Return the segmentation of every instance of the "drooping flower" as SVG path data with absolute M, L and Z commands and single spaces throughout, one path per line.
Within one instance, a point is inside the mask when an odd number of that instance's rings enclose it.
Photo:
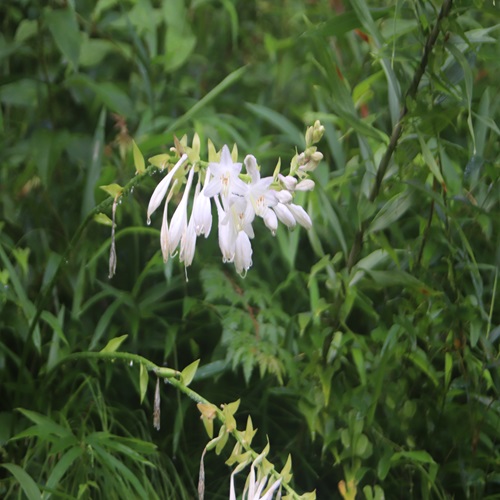
M 212 224 L 212 215 L 210 198 L 205 195 L 205 189 L 208 183 L 210 175 L 210 170 L 207 169 L 204 186 L 203 190 L 200 191 L 200 181 L 198 181 L 195 192 L 193 204 L 192 215 L 194 218 L 194 226 L 197 236 L 204 234 L 206 239 L 210 232 Z
M 152 214 L 158 207 L 164 199 L 169 187 L 173 177 L 185 161 L 187 158 L 187 154 L 183 154 L 181 157 L 172 169 L 162 180 L 155 189 L 150 199 L 147 212 L 147 219 L 149 225 L 150 223 L 150 218 Z
M 190 170 L 184 192 L 180 202 L 175 211 L 170 223 L 169 238 L 169 252 L 171 257 L 175 255 L 176 250 L 187 227 L 187 204 L 194 173 L 194 169 L 193 166 Z

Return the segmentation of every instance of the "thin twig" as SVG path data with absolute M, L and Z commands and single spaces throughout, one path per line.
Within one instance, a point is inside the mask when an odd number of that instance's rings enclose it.
M 403 122 L 408 112 L 408 100 L 415 99 L 421 79 L 424 74 L 432 51 L 439 35 L 441 21 L 449 15 L 452 5 L 453 0 L 445 0 L 442 6 L 435 24 L 426 41 L 423 54 L 419 64 L 415 72 L 411 83 L 405 95 L 403 107 L 398 121 L 394 127 L 386 151 L 379 164 L 376 177 L 375 182 L 368 198 L 370 202 L 374 202 L 380 192 L 381 186 L 391 159 L 397 146 L 403 130 Z M 368 221 L 363 221 L 361 227 L 355 235 L 354 242 L 349 255 L 347 265 L 350 270 L 357 261 L 362 248 L 363 242 L 364 234 L 368 226 Z

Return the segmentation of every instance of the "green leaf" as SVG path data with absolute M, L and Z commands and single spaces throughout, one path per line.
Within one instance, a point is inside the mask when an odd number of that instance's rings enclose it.
M 395 195 L 394 197 L 387 201 L 374 218 L 367 231 L 367 234 L 384 229 L 388 227 L 395 222 L 412 206 L 413 200 L 411 191 L 405 190 Z
M 181 373 L 181 379 L 184 385 L 187 386 L 190 384 L 194 377 L 196 373 L 200 360 L 201 359 L 198 359 L 183 369 Z
M 147 388 L 149 376 L 147 368 L 145 367 L 143 363 L 141 363 L 140 366 L 140 377 L 139 381 L 140 391 L 140 403 L 142 404 L 143 401 L 147 390 Z
M 94 221 L 100 224 L 108 226 L 112 226 L 113 224 L 112 220 L 105 214 L 103 213 L 99 213 L 94 216 Z
M 53 490 L 57 489 L 61 479 L 71 466 L 77 458 L 81 457 L 84 453 L 84 449 L 80 446 L 76 446 L 71 448 L 62 456 L 58 459 L 57 463 L 51 472 L 47 480 L 46 487 L 49 490 Z M 43 498 L 49 498 L 49 494 L 44 493 Z
M 245 107 L 253 113 L 269 122 L 272 125 L 282 131 L 289 142 L 301 148 L 305 148 L 305 141 L 303 133 L 288 119 L 281 114 L 265 106 L 251 103 L 245 103 Z
M 136 173 L 139 174 L 143 173 L 145 170 L 145 161 L 143 156 L 135 141 L 132 141 L 133 147 L 133 151 L 134 165 L 136 169 Z
M 115 198 L 120 195 L 123 191 L 123 187 L 115 183 L 108 185 L 100 186 L 100 188 L 114 198 Z
M 100 113 L 97 125 L 94 134 L 92 148 L 92 155 L 87 164 L 85 186 L 83 192 L 83 197 L 81 211 L 82 219 L 95 207 L 95 189 L 101 173 L 101 166 L 104 146 L 105 136 L 106 109 L 103 107 Z
M 120 346 L 126 339 L 129 335 L 123 335 L 123 336 L 112 338 L 107 344 L 100 352 L 106 352 L 110 353 L 112 352 L 116 352 Z
M 65 3 L 66 7 L 58 10 L 46 9 L 44 15 L 45 20 L 55 42 L 60 51 L 68 60 L 72 65 L 75 71 L 78 66 L 81 38 L 75 11 L 69 5 Z
M 418 136 L 421 147 L 422 154 L 425 161 L 431 172 L 441 185 L 444 185 L 444 180 L 441 173 L 440 169 L 429 147 L 425 142 L 421 134 L 419 132 Z
M 226 77 L 215 87 L 203 97 L 196 102 L 186 113 L 178 118 L 173 122 L 172 122 L 166 131 L 166 134 L 177 129 L 188 120 L 194 117 L 201 109 L 205 107 L 217 96 L 233 85 L 241 78 L 247 69 L 248 67 L 244 66 L 235 70 Z
M 427 451 L 421 450 L 415 451 L 409 451 L 397 452 L 392 455 L 391 460 L 392 463 L 397 462 L 403 460 L 407 460 L 417 462 L 430 464 L 434 464 L 435 462 L 431 455 Z
M 6 469 L 13 475 L 20 485 L 29 500 L 41 500 L 42 496 L 40 491 L 37 485 L 31 476 L 26 473 L 22 468 L 15 464 L 11 463 L 7 463 L 3 464 L 0 464 L 0 466 Z

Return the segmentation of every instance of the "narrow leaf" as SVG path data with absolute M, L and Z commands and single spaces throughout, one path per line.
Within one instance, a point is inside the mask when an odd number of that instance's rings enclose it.
M 149 376 L 147 368 L 145 367 L 143 363 L 141 363 L 140 366 L 140 378 L 139 382 L 140 388 L 140 403 L 142 404 L 143 401 L 147 390 L 147 388 Z
M 133 151 L 134 165 L 136 169 L 136 174 L 140 174 L 144 172 L 145 170 L 145 161 L 143 156 L 135 141 L 132 141 L 133 145 Z
M 28 500 L 41 500 L 41 493 L 37 485 L 30 475 L 27 474 L 22 468 L 15 464 L 11 463 L 4 464 L 0 464 L 0 467 L 3 467 L 9 471 L 13 475 L 20 485 L 22 489 L 28 498 Z
M 196 373 L 200 360 L 201 359 L 198 359 L 186 367 L 181 373 L 181 379 L 184 385 L 187 386 L 191 383 Z
M 116 352 L 125 339 L 129 336 L 127 335 L 123 335 L 123 336 L 112 338 L 107 344 L 100 352 Z

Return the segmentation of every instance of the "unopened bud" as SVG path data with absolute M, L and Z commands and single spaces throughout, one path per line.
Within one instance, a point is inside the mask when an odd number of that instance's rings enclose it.
M 285 188 L 286 189 L 290 191 L 294 191 L 297 184 L 297 180 L 295 177 L 291 176 L 286 176 L 286 177 L 279 173 L 278 178 L 282 184 Z
M 313 127 L 312 138 L 312 144 L 316 143 L 320 141 L 323 135 L 325 130 L 324 126 L 322 126 L 319 120 L 316 120 Z
M 303 180 L 297 184 L 295 190 L 298 191 L 310 191 L 314 189 L 315 185 L 314 181 L 310 179 L 305 179 Z

